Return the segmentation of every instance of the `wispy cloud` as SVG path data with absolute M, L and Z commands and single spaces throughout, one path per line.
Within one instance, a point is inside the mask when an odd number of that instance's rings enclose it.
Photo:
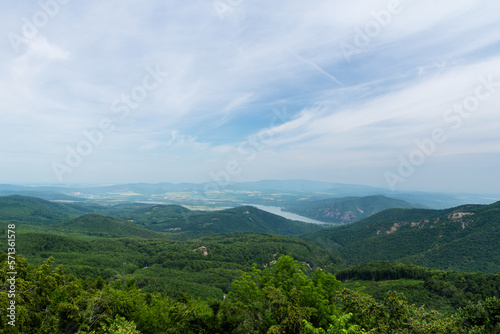
M 102 118 L 113 118 L 112 102 L 140 83 L 148 66 L 160 66 L 167 75 L 159 88 L 152 92 L 127 118 L 116 122 L 116 128 L 83 164 L 69 176 L 67 182 L 89 182 L 99 178 L 104 182 L 209 180 L 209 171 L 233 159 L 242 159 L 237 148 L 249 138 L 272 132 L 273 137 L 239 176 L 239 180 L 278 177 L 319 178 L 330 181 L 365 183 L 383 186 L 383 170 L 397 164 L 397 157 L 412 150 L 415 140 L 426 137 L 434 128 L 450 126 L 443 118 L 445 110 L 473 92 L 479 76 L 491 75 L 500 82 L 500 24 L 496 14 L 500 9 L 500 3 L 475 0 L 412 1 L 404 0 L 380 23 L 391 3 L 384 0 L 361 0 L 352 2 L 298 1 L 246 1 L 220 19 L 210 1 L 195 0 L 188 2 L 93 0 L 67 4 L 16 52 L 5 38 L 1 47 L 10 52 L 0 55 L 1 140 L 0 149 L 6 160 L 0 167 L 1 174 L 10 176 L 1 182 L 57 182 L 50 164 L 65 157 L 65 146 L 78 144 L 83 130 L 96 128 Z M 435 163 L 454 165 L 474 154 L 497 154 L 499 90 L 456 130 L 452 131 L 422 172 L 409 181 L 425 185 L 431 172 L 442 173 L 442 168 L 430 168 Z M 5 37 L 12 33 L 22 35 L 24 22 L 42 9 L 36 4 L 6 3 L 0 5 L 6 19 L 0 23 L 0 30 Z M 340 45 L 354 45 L 358 34 L 371 28 L 379 29 L 347 60 Z M 486 175 L 476 180 L 477 189 L 490 189 L 498 175 Z M 288 117 L 273 123 L 274 111 L 285 109 Z M 442 184 L 428 183 L 429 187 L 455 187 L 454 182 L 443 179 Z

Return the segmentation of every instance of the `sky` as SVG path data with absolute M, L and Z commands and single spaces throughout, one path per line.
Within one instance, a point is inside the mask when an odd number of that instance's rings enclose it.
M 43 0 L 39 1 L 3 1 L 0 5 L 0 50 L 0 182 L 12 184 L 108 184 L 142 182 L 215 182 L 219 184 L 267 179 L 305 179 L 376 186 L 398 191 L 413 190 L 471 193 L 500 193 L 500 5 L 499 1 L 453 0 L 389 0 L 320 1 L 274 0 L 151 0 L 145 1 L 117 0 Z

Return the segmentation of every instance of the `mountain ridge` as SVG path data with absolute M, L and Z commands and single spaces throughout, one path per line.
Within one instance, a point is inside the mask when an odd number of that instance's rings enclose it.
M 444 270 L 479 271 L 490 273 L 500 272 L 500 201 L 490 205 L 465 205 L 443 210 L 415 209 L 388 209 L 365 219 L 345 226 L 329 228 L 303 236 L 302 238 L 328 250 L 345 260 L 350 266 L 372 261 L 402 261 Z
M 300 202 L 294 205 L 287 205 L 285 210 L 310 218 L 326 222 L 346 224 L 361 220 L 386 209 L 395 208 L 420 208 L 423 206 L 388 197 L 381 195 L 372 195 L 374 196 L 333 198 L 304 202 Z

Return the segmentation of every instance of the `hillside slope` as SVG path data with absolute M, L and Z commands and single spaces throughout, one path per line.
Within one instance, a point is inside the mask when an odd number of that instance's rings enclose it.
M 5 196 L 0 197 L 0 220 L 8 221 L 21 222 L 41 225 L 58 223 L 66 220 L 73 216 L 78 216 L 94 212 L 94 208 L 85 206 L 73 204 L 57 203 L 34 197 L 15 195 Z
M 467 205 L 444 210 L 402 209 L 392 209 L 381 212 L 361 221 L 345 226 L 327 229 L 304 236 L 303 238 L 333 252 L 353 265 L 367 262 L 383 260 L 409 262 L 420 265 L 446 270 L 458 270 L 468 272 L 479 271 L 487 273 L 495 273 L 500 272 L 500 202 L 489 205 Z
M 361 220 L 384 210 L 394 208 L 421 208 L 421 206 L 398 199 L 391 198 L 380 195 L 375 196 L 333 198 L 313 201 L 299 202 L 293 205 L 287 205 L 286 210 L 303 216 L 322 221 L 342 224 L 351 223 Z
M 248 206 L 218 211 L 193 211 L 178 205 L 150 205 L 138 203 L 128 203 L 111 206 L 103 206 L 91 203 L 81 204 L 51 202 L 38 198 L 14 195 L 0 198 L 0 221 L 4 221 L 43 226 L 50 225 L 57 225 L 57 230 L 70 233 L 78 233 L 82 231 L 88 235 L 126 236 L 132 232 L 132 226 L 141 229 L 136 231 L 140 235 L 146 235 L 141 227 L 158 232 L 181 233 L 183 239 L 210 234 L 240 232 L 270 233 L 291 236 L 296 236 L 320 230 L 322 226 L 294 221 Z
M 306 241 L 295 238 L 270 234 L 240 233 L 222 234 L 202 237 L 181 242 L 158 238 L 147 239 L 139 238 L 110 238 L 104 237 L 90 239 L 75 235 L 55 235 L 47 233 L 20 233 L 17 240 L 19 253 L 34 262 L 40 263 L 50 257 L 54 257 L 56 265 L 63 264 L 63 270 L 82 278 L 99 276 L 109 281 L 135 279 L 138 287 L 147 292 L 163 292 L 173 296 L 181 296 L 184 292 L 196 297 L 220 299 L 230 291 L 232 281 L 241 275 L 241 270 L 250 271 L 254 263 L 261 269 L 270 266 L 283 254 L 292 254 L 294 258 L 303 263 L 310 272 L 319 267 L 328 272 L 333 272 L 343 268 L 340 260 L 328 252 Z
M 270 233 L 291 236 L 296 236 L 320 230 L 322 226 L 293 221 L 264 211 L 250 206 L 244 206 L 225 210 L 206 212 L 191 211 L 181 206 L 171 205 L 158 205 L 147 208 L 142 208 L 131 213 L 120 215 L 121 218 L 128 220 L 145 227 L 157 231 L 176 233 L 183 233 L 191 237 L 209 234 L 241 232 Z
M 108 237 L 130 237 L 153 238 L 164 237 L 162 234 L 139 226 L 130 222 L 115 218 L 96 214 L 88 214 L 72 219 L 67 222 L 54 226 L 49 227 L 55 231 L 73 234 L 79 234 L 91 236 Z

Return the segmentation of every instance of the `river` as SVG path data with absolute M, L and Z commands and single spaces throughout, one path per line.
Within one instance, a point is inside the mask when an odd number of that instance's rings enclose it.
M 252 206 L 264 211 L 278 215 L 288 219 L 293 220 L 309 223 L 312 223 L 322 225 L 338 226 L 339 224 L 325 222 L 316 220 L 306 217 L 285 211 L 283 211 L 280 207 L 260 205 L 254 204 L 242 204 L 245 205 Z

